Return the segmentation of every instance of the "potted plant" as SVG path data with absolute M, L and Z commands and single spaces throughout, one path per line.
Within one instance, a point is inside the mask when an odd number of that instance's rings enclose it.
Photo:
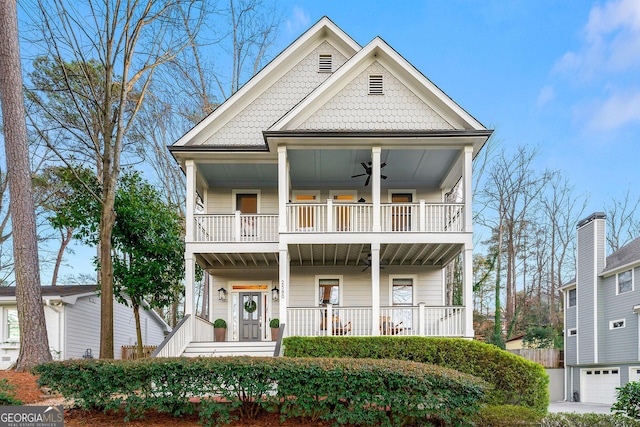
M 218 342 L 222 342 L 226 340 L 226 332 L 227 324 L 225 320 L 220 318 L 219 318 L 215 320 L 213 324 L 214 328 L 214 333 L 215 341 Z
M 271 329 L 271 333 L 272 341 L 277 341 L 279 333 L 279 328 L 280 324 L 278 318 L 274 318 L 272 319 L 271 319 L 269 324 Z

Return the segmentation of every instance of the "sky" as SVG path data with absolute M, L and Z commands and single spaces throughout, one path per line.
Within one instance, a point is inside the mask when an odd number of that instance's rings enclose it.
M 589 203 L 585 215 L 601 210 L 613 199 L 623 199 L 628 189 L 637 197 L 640 193 L 638 182 L 640 155 L 640 0 L 591 1 L 581 0 L 487 0 L 391 1 L 361 0 L 278 0 L 277 6 L 284 19 L 271 53 L 276 55 L 322 17 L 326 15 L 363 47 L 378 35 L 461 106 L 487 127 L 495 130 L 494 136 L 507 151 L 523 145 L 539 148 L 536 165 L 541 171 L 547 168 L 560 171 L 574 186 L 577 194 L 589 194 Z

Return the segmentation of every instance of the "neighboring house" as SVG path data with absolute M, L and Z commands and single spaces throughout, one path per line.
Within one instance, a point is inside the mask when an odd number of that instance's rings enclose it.
M 610 404 L 615 402 L 616 387 L 622 386 L 628 382 L 640 380 L 640 340 L 639 336 L 640 288 L 635 286 L 636 271 L 640 272 L 640 239 L 635 240 L 605 258 L 606 236 L 606 219 L 604 213 L 595 213 L 577 224 L 577 241 L 576 280 L 562 288 L 565 299 L 565 383 L 567 400 Z
M 194 315 L 194 268 L 197 263 L 210 275 L 210 321 L 221 317 L 228 322 L 227 341 L 270 341 L 269 319 L 278 318 L 285 326 L 283 334 L 303 336 L 332 335 L 368 336 L 384 334 L 472 337 L 472 161 L 492 133 L 444 93 L 378 36 L 363 48 L 325 16 L 303 34 L 225 102 L 169 148 L 186 174 L 186 295 L 184 333 L 174 335 L 174 343 L 166 346 L 161 355 L 182 354 L 191 342 L 213 341 L 212 326 Z M 452 299 L 446 289 L 447 265 L 461 254 L 465 257 L 461 264 L 463 293 Z
M 505 341 L 505 349 L 508 350 L 520 350 L 525 348 L 524 345 L 524 339 L 525 335 L 523 334 L 522 334 Z
M 96 293 L 96 285 L 78 285 L 76 286 L 45 286 L 41 288 L 50 349 L 54 360 L 82 358 L 89 348 L 94 358 L 99 356 L 100 340 L 100 298 Z M 19 328 L 15 292 L 15 287 L 0 287 L 0 331 L 2 339 L 0 341 L 0 369 L 7 369 L 17 360 L 19 349 Z M 121 358 L 121 347 L 136 344 L 135 322 L 132 309 L 114 300 L 114 354 L 116 358 Z M 159 345 L 171 328 L 153 310 L 140 310 L 143 345 Z

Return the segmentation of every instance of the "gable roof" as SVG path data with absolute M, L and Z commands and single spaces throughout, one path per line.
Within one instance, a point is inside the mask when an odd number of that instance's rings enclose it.
M 419 98 L 439 115 L 449 125 L 448 129 L 467 130 L 487 130 L 484 126 L 449 97 L 403 57 L 392 48 L 380 37 L 376 37 L 366 46 L 349 59 L 346 63 L 319 86 L 308 96 L 275 123 L 268 131 L 275 132 L 295 129 L 314 112 L 353 80 L 355 76 L 361 73 L 375 62 L 379 62 L 383 67 L 393 72 L 393 76 L 399 79 L 402 83 L 413 91 Z
M 303 57 L 325 40 L 331 41 L 333 46 L 348 58 L 362 47 L 328 18 L 324 16 L 315 24 L 292 43 L 215 110 L 173 144 L 169 147 L 170 151 L 180 151 L 180 147 L 201 146 L 217 129 L 230 120 L 243 108 L 250 104 L 264 89 L 268 87 L 281 77 Z
M 606 266 L 600 275 L 605 275 L 621 268 L 635 264 L 640 264 L 640 238 L 637 238 L 616 251 L 607 257 L 605 264 Z

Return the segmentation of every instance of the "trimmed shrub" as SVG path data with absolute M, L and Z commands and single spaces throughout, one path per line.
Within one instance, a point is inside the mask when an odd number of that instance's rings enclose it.
M 451 338 L 401 337 L 382 336 L 380 337 L 289 337 L 284 339 L 285 356 L 294 357 L 338 357 L 407 360 L 436 365 L 452 369 L 481 378 L 493 386 L 485 402 L 491 405 L 511 405 L 527 407 L 545 415 L 549 402 L 548 387 L 548 377 L 542 366 L 500 349 L 494 346 L 475 341 Z
M 640 419 L 640 382 L 629 382 L 624 386 L 617 389 L 617 399 L 611 408 L 612 412 L 621 415 L 627 416 L 634 419 Z
M 407 361 L 358 359 L 221 357 L 207 358 L 144 359 L 135 361 L 77 360 L 46 363 L 35 368 L 39 383 L 47 385 L 84 409 L 126 411 L 128 419 L 142 416 L 151 409 L 176 415 L 192 412 L 191 396 L 201 397 L 201 420 L 206 425 L 225 423 L 236 417 L 254 418 L 262 411 L 277 411 L 285 418 L 302 416 L 331 421 L 337 424 L 394 426 L 407 424 L 472 425 L 472 419 L 480 408 L 486 387 L 482 380 L 445 368 Z
M 625 417 L 606 414 L 596 414 L 590 413 L 586 414 L 565 413 L 548 414 L 542 421 L 540 427 L 640 427 L 640 421 L 635 420 Z
M 523 426 L 539 426 L 543 417 L 539 412 L 532 409 L 520 406 L 506 405 L 501 406 L 487 406 L 481 409 L 474 419 L 475 425 L 485 427 L 500 427 Z

